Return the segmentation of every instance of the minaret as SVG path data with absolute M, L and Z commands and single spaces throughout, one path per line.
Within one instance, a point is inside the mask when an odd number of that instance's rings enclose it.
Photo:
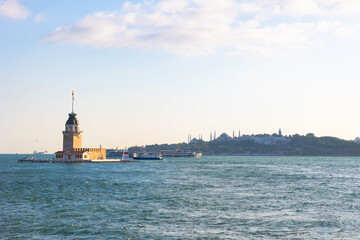
M 240 136 L 240 129 L 238 133 L 240 139 L 241 134 Z
M 210 141 L 212 141 L 212 132 L 210 132 Z
M 216 138 L 216 131 L 214 129 L 214 141 Z
M 282 132 L 280 127 L 278 134 L 280 138 L 281 136 L 282 138 Z
M 76 113 L 74 113 L 74 89 L 72 92 L 72 111 L 69 115 L 69 117 L 65 125 L 65 131 L 63 131 L 63 151 L 73 151 L 75 147 L 76 148 L 82 148 L 82 131 L 80 131 L 79 126 L 79 122 L 76 117 Z
M 235 138 L 235 132 L 233 130 L 233 138 Z

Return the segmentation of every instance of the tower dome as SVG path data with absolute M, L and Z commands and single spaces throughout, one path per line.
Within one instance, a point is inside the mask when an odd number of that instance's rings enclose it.
M 79 122 L 76 116 L 78 114 L 74 113 L 69 113 L 69 117 L 67 121 L 66 120 L 66 125 L 79 125 Z
M 74 113 L 69 113 L 69 117 L 67 121 L 66 122 L 65 127 L 65 131 L 68 132 L 79 132 L 79 122 L 76 116 L 78 114 Z

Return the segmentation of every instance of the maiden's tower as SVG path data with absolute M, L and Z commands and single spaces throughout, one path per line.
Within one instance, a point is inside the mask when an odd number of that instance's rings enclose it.
M 106 160 L 106 148 L 82 148 L 82 131 L 80 131 L 80 124 L 77 118 L 77 114 L 74 111 L 74 89 L 72 92 L 72 111 L 69 116 L 65 124 L 65 131 L 63 131 L 63 150 L 56 152 L 56 160 L 69 161 L 83 161 L 102 160 Z

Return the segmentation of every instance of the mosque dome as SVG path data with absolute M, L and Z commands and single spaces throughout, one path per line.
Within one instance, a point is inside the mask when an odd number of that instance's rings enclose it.
M 68 120 L 66 121 L 66 125 L 79 125 L 79 121 L 77 120 L 76 115 L 75 113 L 70 113 L 69 116 Z
M 223 133 L 218 137 L 222 139 L 227 139 L 231 138 L 228 134 L 224 133 Z

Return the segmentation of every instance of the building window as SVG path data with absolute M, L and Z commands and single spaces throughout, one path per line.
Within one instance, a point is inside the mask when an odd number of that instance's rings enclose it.
M 76 130 L 74 131 L 77 131 L 77 127 L 73 128 Z
M 72 127 L 70 127 L 69 130 L 72 131 Z

